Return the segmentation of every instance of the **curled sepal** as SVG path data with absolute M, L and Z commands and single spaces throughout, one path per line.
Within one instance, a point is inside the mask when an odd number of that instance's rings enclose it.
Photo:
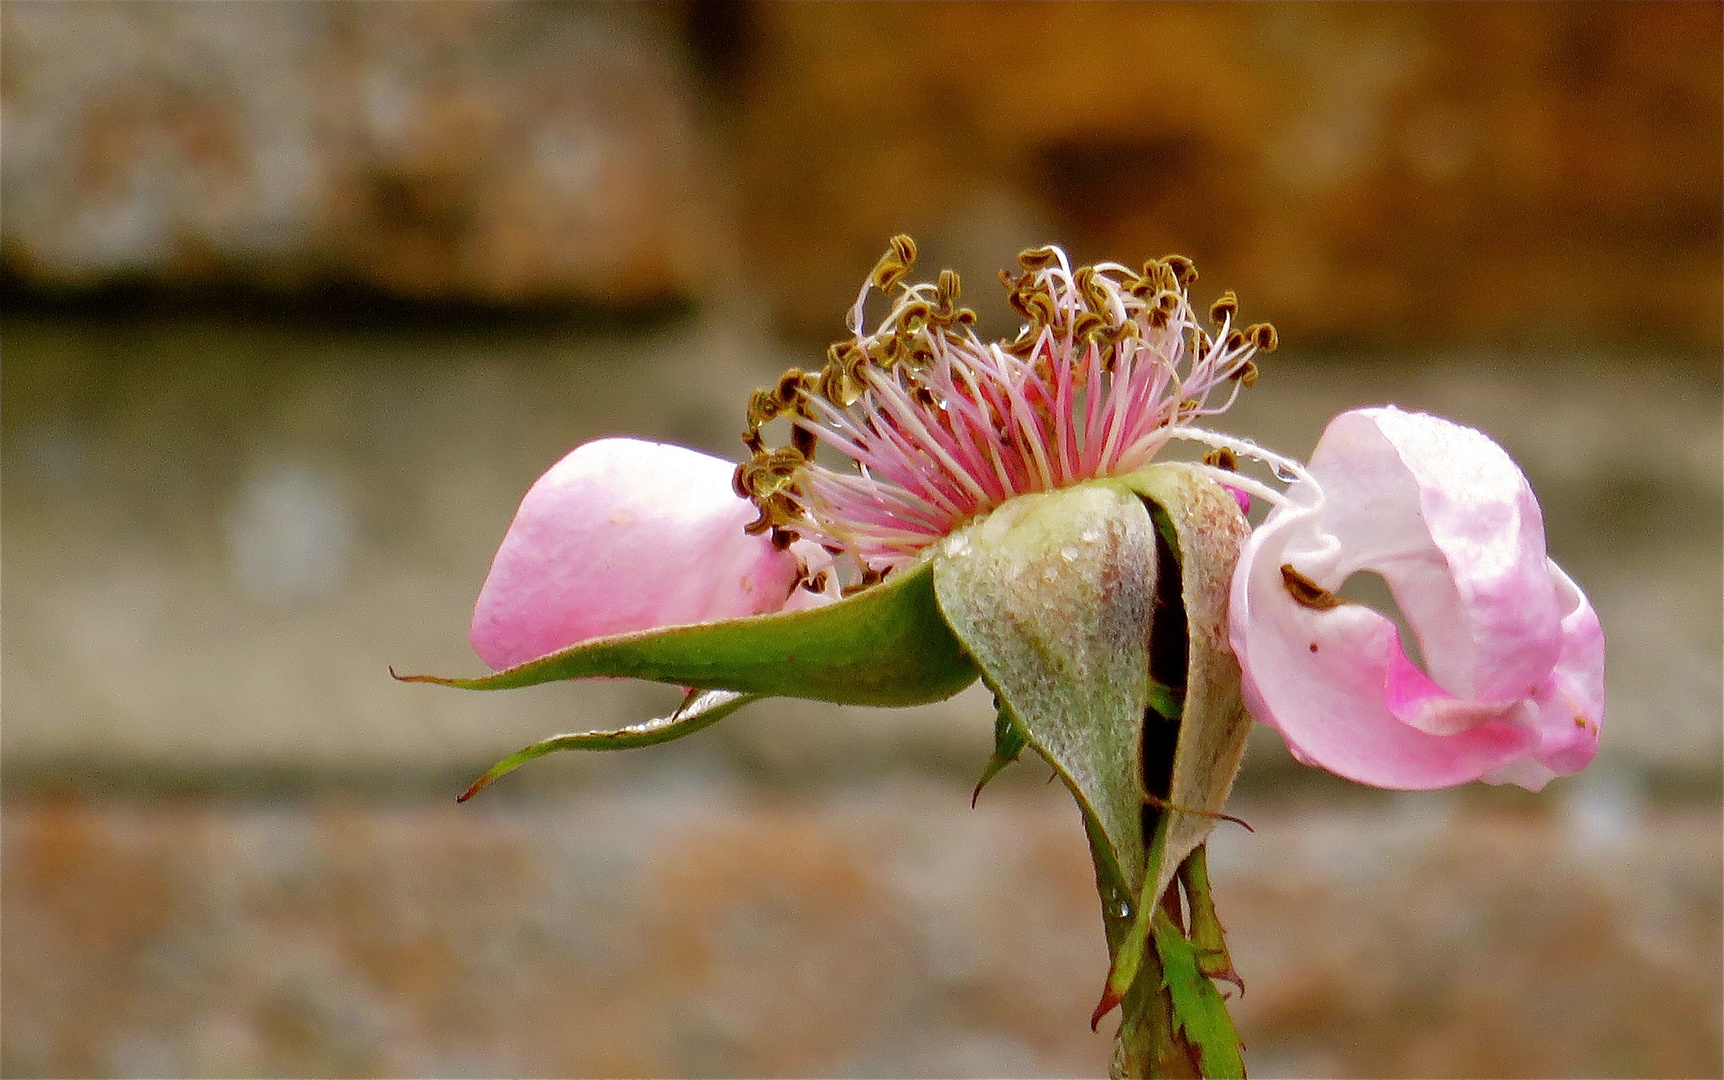
M 942 613 L 1025 738 L 1064 779 L 1104 842 L 1094 845 L 1099 874 L 1127 895 L 1136 893 L 1143 872 L 1142 787 L 1139 758 L 1143 718 L 1148 703 L 1149 633 L 1156 574 L 1154 529 L 1143 501 L 1114 482 L 1097 481 L 1057 491 L 1019 496 L 946 539 L 934 558 L 935 593 Z
M 1017 761 L 1027 743 L 1025 736 L 1008 711 L 1002 706 L 998 706 L 995 730 L 995 748 L 972 794 L 972 809 L 976 805 L 983 787 L 1003 769 Z
M 1180 865 L 1207 838 L 1230 791 L 1242 759 L 1251 723 L 1242 703 L 1239 665 L 1229 645 L 1229 591 L 1234 567 L 1250 529 L 1233 496 L 1197 466 L 1178 462 L 1153 465 L 1120 479 L 1154 504 L 1171 525 L 1175 536 L 1188 645 L 1183 702 L 1168 791 L 1161 813 L 1168 818 L 1162 859 L 1154 879 L 1143 882 L 1143 910 L 1147 911 L 1164 892 Z
M 633 632 L 593 639 L 486 677 L 457 679 L 418 675 L 398 679 L 482 690 L 514 688 L 561 680 L 601 676 L 640 678 L 700 689 L 725 690 L 757 696 L 789 696 L 847 704 L 902 706 L 943 700 L 974 681 L 978 670 L 947 625 L 936 602 L 932 566 L 924 560 L 849 598 L 812 609 Z
M 1109 974 L 1091 1026 L 1123 998 L 1137 978 L 1152 915 L 1188 857 L 1201 846 L 1218 819 L 1241 762 L 1250 725 L 1241 700 L 1239 667 L 1228 643 L 1228 598 L 1232 570 L 1250 529 L 1232 496 L 1200 469 L 1182 462 L 1155 465 L 1120 479 L 1154 505 L 1155 524 L 1167 534 L 1179 564 L 1180 593 L 1186 629 L 1184 686 L 1174 689 L 1152 682 L 1151 702 L 1157 711 L 1179 720 L 1166 800 L 1151 798 L 1144 819 L 1153 822 L 1152 844 L 1130 926 L 1112 951 Z M 1165 706 L 1178 703 L 1170 714 Z
M 697 732 L 724 718 L 759 697 L 725 690 L 693 691 L 688 693 L 681 705 L 668 716 L 650 719 L 618 729 L 556 735 L 535 743 L 500 761 L 476 780 L 456 801 L 465 802 L 497 779 L 531 760 L 559 751 L 632 749 L 670 741 Z

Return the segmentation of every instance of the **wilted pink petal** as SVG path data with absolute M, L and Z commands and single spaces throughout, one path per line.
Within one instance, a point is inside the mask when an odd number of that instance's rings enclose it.
M 1526 479 L 1501 448 L 1475 430 L 1436 417 L 1385 407 L 1345 412 L 1331 423 L 1310 460 L 1310 478 L 1289 488 L 1290 504 L 1276 508 L 1248 542 L 1234 579 L 1231 638 L 1243 670 L 1248 705 L 1259 719 L 1278 728 L 1297 757 L 1358 781 L 1388 788 L 1439 788 L 1481 778 L 1533 787 L 1584 767 L 1595 751 L 1603 710 L 1603 637 L 1597 618 L 1579 590 L 1545 555 L 1542 518 Z M 1393 622 L 1366 607 L 1296 593 L 1282 568 L 1331 593 L 1357 571 L 1374 571 L 1386 580 L 1422 649 L 1425 670 L 1408 661 Z
M 743 527 L 757 516 L 755 508 L 732 491 L 732 464 L 682 447 L 617 437 L 581 445 L 556 464 L 529 489 L 499 549 L 476 604 L 470 636 L 472 647 L 494 670 L 509 667 L 594 637 L 661 626 L 694 623 L 780 610 L 796 588 L 801 566 L 796 551 L 775 551 L 768 536 L 748 536 Z

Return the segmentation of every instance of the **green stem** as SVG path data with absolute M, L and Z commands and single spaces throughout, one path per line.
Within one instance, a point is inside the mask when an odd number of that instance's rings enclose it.
M 1241 1077 L 1245 1076 L 1236 1033 L 1222 997 L 1211 980 L 1212 974 L 1232 974 L 1223 946 L 1219 949 L 1221 972 L 1214 963 L 1220 932 L 1209 894 L 1203 850 L 1200 846 L 1181 868 L 1183 872 L 1171 883 L 1149 919 L 1136 924 L 1114 897 L 1104 894 L 1104 918 L 1110 954 L 1140 947 L 1131 984 L 1120 1000 L 1120 1021 L 1110 1064 L 1110 1076 L 1125 1078 L 1176 1077 Z M 1191 937 L 1181 925 L 1180 884 L 1183 880 L 1189 893 Z M 1140 939 L 1147 922 L 1150 948 Z

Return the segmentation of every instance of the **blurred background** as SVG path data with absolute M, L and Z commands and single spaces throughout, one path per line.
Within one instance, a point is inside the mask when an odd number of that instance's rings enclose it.
M 522 491 L 573 444 L 625 432 L 737 455 L 746 393 L 791 364 L 813 365 L 890 234 L 916 235 L 928 270 L 957 267 L 987 326 L 1009 331 L 993 278 L 1021 248 L 1056 240 L 1082 259 L 1193 256 L 1200 305 L 1228 287 L 1284 341 L 1223 427 L 1300 456 L 1340 408 L 1389 400 L 1478 425 L 1510 449 L 1541 493 L 1552 553 L 1592 595 L 1610 640 L 1607 734 L 1594 766 L 1542 792 L 1374 793 L 1294 765 L 1271 732 L 1257 731 L 1232 805 L 1257 831 L 1221 827 L 1210 847 L 1221 913 L 1249 991 L 1234 1008 L 1254 1074 L 1320 1076 L 1718 1076 L 1721 1063 L 1721 206 L 1721 9 L 1718 4 L 1182 5 L 36 3 L 0 6 L 3 582 L 3 834 L 0 1069 L 6 1075 L 1076 1075 L 1104 1073 L 1111 1028 L 1087 1030 L 1106 955 L 1077 811 L 1039 765 L 1019 764 L 968 806 L 992 739 L 985 693 L 899 713 L 772 701 L 666 748 L 538 761 L 460 808 L 452 797 L 495 759 L 545 735 L 656 715 L 675 696 L 622 681 L 487 695 L 392 683 L 385 669 L 479 672 L 464 642 L 471 601 Z

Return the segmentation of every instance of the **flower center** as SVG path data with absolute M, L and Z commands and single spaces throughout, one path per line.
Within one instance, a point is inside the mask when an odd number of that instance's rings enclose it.
M 1017 276 L 1001 271 L 1011 307 L 1025 320 L 1015 340 L 983 343 L 974 332 L 975 312 L 958 305 L 959 277 L 947 269 L 933 283 L 905 284 L 917 254 L 911 239 L 899 235 L 866 281 L 848 317 L 851 336 L 832 345 L 820 372 L 789 369 L 776 384 L 752 394 L 744 439 L 753 456 L 735 471 L 735 489 L 761 510 L 749 532 L 770 532 L 780 547 L 804 536 L 854 560 L 863 584 L 914 558 L 924 547 L 1010 498 L 1142 469 L 1177 431 L 1201 418 L 1223 412 L 1258 375 L 1253 355 L 1276 347 L 1276 332 L 1267 322 L 1235 328 L 1236 298 L 1228 291 L 1209 308 L 1213 334 L 1198 326 L 1187 293 L 1197 274 L 1190 260 L 1176 254 L 1145 263 L 1140 272 L 1114 262 L 1072 269 L 1063 250 L 1049 246 L 1020 253 Z M 874 330 L 864 332 L 864 305 L 872 288 L 891 296 L 893 305 Z M 839 472 L 813 461 L 820 441 L 850 458 L 855 470 Z M 780 417 L 790 422 L 790 444 L 768 448 L 761 428 Z M 1230 383 L 1226 400 L 1211 406 L 1210 393 Z

